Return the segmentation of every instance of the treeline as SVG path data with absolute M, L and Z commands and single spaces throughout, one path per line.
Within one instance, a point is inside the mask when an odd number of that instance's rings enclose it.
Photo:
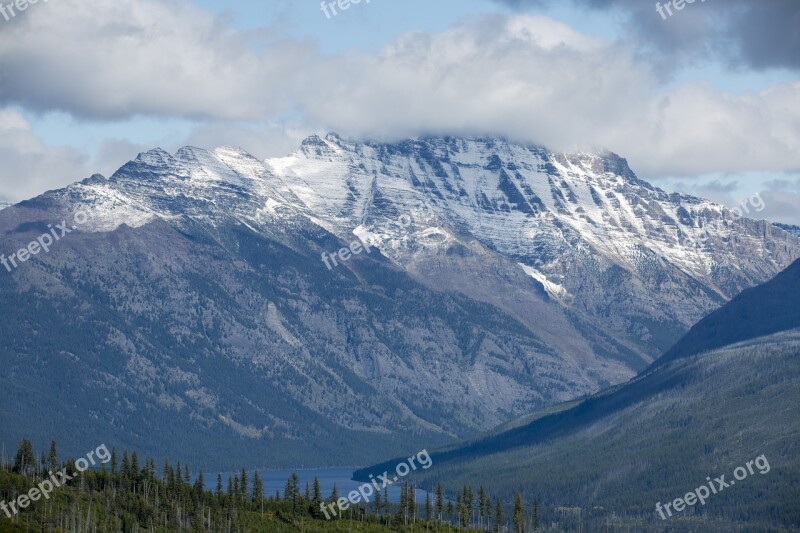
M 141 461 L 136 452 L 118 454 L 114 447 L 98 468 L 78 472 L 75 460 L 59 461 L 56 442 L 52 442 L 48 453 L 37 457 L 30 441 L 22 440 L 13 461 L 0 464 L 0 500 L 6 504 L 0 512 L 0 531 L 119 531 L 123 532 L 156 531 L 248 532 L 255 531 L 348 531 L 355 527 L 357 531 L 468 531 L 527 532 L 539 530 L 539 505 L 535 501 L 527 510 L 519 494 L 511 506 L 490 497 L 482 486 L 476 491 L 468 485 L 454 499 L 444 494 L 440 483 L 433 493 L 427 492 L 424 504 L 417 503 L 415 487 L 409 484 L 400 485 L 400 503 L 389 503 L 388 487 L 376 493 L 370 502 L 351 506 L 327 520 L 323 513 L 322 505 L 336 503 L 341 497 L 335 484 L 327 496 L 323 495 L 317 478 L 301 487 L 298 475 L 292 474 L 287 480 L 283 493 L 265 494 L 263 481 L 256 470 L 251 474 L 244 469 L 228 477 L 224 487 L 222 474 L 217 474 L 213 488 L 206 488 L 206 476 L 202 470 L 194 475 L 188 465 L 166 461 L 159 468 L 151 458 Z M 21 497 L 64 470 L 72 477 L 47 496 L 20 506 Z M 16 507 L 9 507 L 10 502 L 17 502 Z

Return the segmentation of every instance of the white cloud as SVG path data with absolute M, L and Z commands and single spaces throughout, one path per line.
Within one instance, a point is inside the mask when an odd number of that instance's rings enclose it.
M 72 148 L 47 146 L 34 134 L 28 121 L 16 111 L 0 109 L 0 159 L 3 163 L 0 173 L 0 199 L 15 202 L 35 196 L 47 190 L 60 187 L 89 175 L 88 159 L 85 154 Z
M 266 31 L 242 33 L 232 29 L 224 18 L 217 18 L 185 0 L 166 2 L 151 0 L 80 0 L 39 5 L 5 25 L 0 36 L 0 70 L 8 71 L 0 97 L 3 103 L 17 103 L 34 110 L 61 110 L 86 118 L 117 119 L 143 114 L 147 115 L 247 119 L 282 112 L 302 73 L 301 67 L 311 48 L 303 43 L 279 40 Z M 256 53 L 256 45 L 267 42 L 269 53 Z
M 375 54 L 352 52 L 328 56 L 310 43 L 280 38 L 273 30 L 242 32 L 185 0 L 85 0 L 42 4 L 5 26 L 0 34 L 0 71 L 4 73 L 0 105 L 17 105 L 34 112 L 62 110 L 81 120 L 119 120 L 142 116 L 195 120 L 196 127 L 187 142 L 211 148 L 219 144 L 237 144 L 263 157 L 286 152 L 307 131 L 332 130 L 346 136 L 392 139 L 423 134 L 496 134 L 566 150 L 585 147 L 606 147 L 624 155 L 644 178 L 696 175 L 717 172 L 788 171 L 800 169 L 800 81 L 761 92 L 737 95 L 723 94 L 704 84 L 686 84 L 666 90 L 658 74 L 631 49 L 585 36 L 545 16 L 483 17 L 436 34 L 421 32 L 405 34 Z M 85 164 L 80 154 L 60 147 L 47 151 L 38 140 L 43 161 L 70 159 L 73 164 L 28 170 L 64 175 Z M 106 164 L 140 146 L 138 142 L 119 140 L 106 147 Z M 10 185 L 4 169 L 2 183 Z

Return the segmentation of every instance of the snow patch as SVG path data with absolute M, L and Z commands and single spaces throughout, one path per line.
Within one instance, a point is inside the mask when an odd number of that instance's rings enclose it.
M 548 280 L 546 275 L 529 266 L 522 263 L 518 263 L 521 268 L 530 276 L 535 279 L 543 285 L 547 293 L 552 297 L 558 299 L 563 299 L 569 296 L 568 291 L 563 286 Z

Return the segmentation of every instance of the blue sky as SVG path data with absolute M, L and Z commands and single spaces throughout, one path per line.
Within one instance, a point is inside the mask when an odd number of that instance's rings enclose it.
M 228 2 L 208 0 L 78 0 L 70 5 L 38 4 L 10 21 L 0 21 L 0 94 L 0 154 L 8 163 L 0 173 L 0 199 L 18 200 L 76 180 L 96 171 L 108 174 L 141 151 L 158 145 L 173 151 L 185 144 L 242 146 L 262 158 L 290 152 L 305 135 L 332 130 L 354 138 L 397 138 L 419 134 L 497 134 L 562 150 L 607 147 L 628 158 L 636 172 L 666 189 L 688 191 L 730 204 L 759 190 L 773 197 L 773 218 L 800 222 L 792 213 L 800 206 L 800 132 L 792 114 L 799 108 L 800 78 L 791 35 L 773 43 L 774 24 L 800 16 L 800 7 L 780 0 L 762 12 L 741 0 L 693 5 L 663 21 L 648 1 L 608 0 L 609 9 L 594 9 L 591 0 L 436 0 L 365 0 L 328 19 L 317 0 L 240 0 Z

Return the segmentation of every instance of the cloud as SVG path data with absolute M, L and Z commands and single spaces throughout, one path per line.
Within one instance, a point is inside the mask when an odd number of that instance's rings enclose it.
M 49 147 L 33 133 L 30 123 L 17 112 L 10 110 L 0 110 L 0 159 L 3 163 L 0 175 L 0 200 L 15 202 L 35 196 L 49 189 L 54 189 L 89 176 L 88 156 L 74 149 L 66 147 Z
M 787 223 L 800 226 L 800 175 L 779 178 L 771 180 L 765 183 L 766 189 L 761 192 L 766 208 L 763 216 L 769 220 Z
M 777 86 L 766 91 L 735 96 L 717 91 L 707 84 L 685 84 L 665 89 L 660 74 L 629 45 L 593 39 L 549 18 L 525 15 L 480 17 L 438 33 L 412 32 L 401 36 L 376 53 L 325 54 L 311 43 L 283 38 L 271 28 L 240 33 L 224 18 L 216 17 L 184 0 L 100 0 L 41 4 L 4 27 L 0 37 L 0 105 L 16 105 L 33 112 L 64 111 L 79 120 L 110 121 L 144 116 L 193 121 L 194 129 L 187 142 L 209 148 L 222 144 L 236 144 L 262 157 L 285 153 L 307 132 L 333 130 L 347 137 L 389 140 L 425 134 L 499 135 L 556 149 L 607 148 L 622 154 L 643 177 L 686 176 L 716 172 L 777 171 L 800 170 L 800 81 Z M 105 172 L 115 158 L 139 148 L 138 142 L 112 141 L 99 156 Z M 687 26 L 689 7 L 708 9 L 712 0 L 687 7 L 669 26 Z M 48 158 L 68 157 L 56 149 Z M 67 164 L 54 172 L 72 172 Z M 600 7 L 617 3 L 597 0 Z
M 233 29 L 225 18 L 215 17 L 185 0 L 162 2 L 151 0 L 94 0 L 70 2 L 52 2 L 35 6 L 5 25 L 0 36 L 0 71 L 4 72 L 0 105 L 17 104 L 35 111 L 61 110 L 82 118 L 97 119 L 118 119 L 141 115 L 244 119 L 280 113 L 289 107 L 289 98 L 303 73 L 300 67 L 313 48 L 301 42 L 283 40 L 267 31 L 241 33 Z M 258 45 L 269 47 L 269 53 L 257 53 Z
M 673 15 L 664 20 L 655 9 L 656 1 L 628 0 L 571 0 L 577 6 L 591 9 L 623 11 L 628 17 L 625 26 L 634 38 L 667 61 L 685 61 L 687 56 L 720 58 L 732 64 L 758 70 L 774 68 L 800 69 L 800 2 L 793 0 L 701 0 L 688 4 L 679 12 L 672 8 Z M 537 8 L 554 3 L 553 0 L 494 0 L 516 9 Z M 668 0 L 662 0 L 660 4 L 668 4 Z
M 309 133 L 309 129 L 300 125 L 285 123 L 269 123 L 251 124 L 236 122 L 211 122 L 204 124 L 198 125 L 182 143 L 200 147 L 215 147 L 226 145 L 241 148 L 260 159 L 284 156 L 296 150 Z
M 319 78 L 339 80 L 326 87 L 325 98 L 306 98 L 306 112 L 316 121 L 353 137 L 399 138 L 423 133 L 472 134 L 500 134 L 517 140 L 537 142 L 556 150 L 606 147 L 626 156 L 642 176 L 685 176 L 715 172 L 776 171 L 800 168 L 800 82 L 779 86 L 766 91 L 735 96 L 716 91 L 707 84 L 686 84 L 665 91 L 654 73 L 635 58 L 635 53 L 622 45 L 594 41 L 575 33 L 571 28 L 544 17 L 517 16 L 509 18 L 493 17 L 437 34 L 415 33 L 402 37 L 375 56 L 329 60 Z

